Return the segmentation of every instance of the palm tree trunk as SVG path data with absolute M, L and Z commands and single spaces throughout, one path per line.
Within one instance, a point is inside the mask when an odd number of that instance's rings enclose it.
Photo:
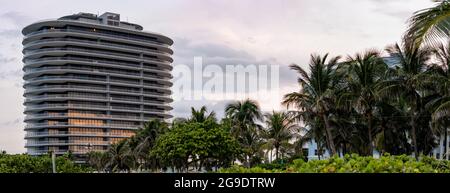
M 416 160 L 418 160 L 418 149 L 417 144 L 416 131 L 416 127 L 414 119 L 414 111 L 412 111 L 411 116 L 410 125 L 411 123 L 412 129 L 411 133 L 413 148 L 414 146 L 414 152 Z
M 327 116 L 323 113 L 321 114 L 325 125 L 326 136 L 329 147 L 331 151 L 331 156 L 334 156 L 336 154 L 336 150 L 332 136 L 330 129 L 330 127 Z
M 369 111 L 368 116 L 368 131 L 369 147 L 369 153 L 368 151 L 369 155 L 367 156 L 373 156 L 373 147 L 372 130 L 372 115 Z
M 275 147 L 275 152 L 276 150 L 275 155 L 277 161 L 278 159 L 278 155 L 279 157 L 278 150 L 279 152 L 279 147 Z
M 447 149 L 447 143 L 448 145 L 447 138 L 448 134 L 447 131 L 448 133 L 447 129 L 448 130 L 445 126 L 444 131 L 444 149 L 443 156 L 442 156 L 444 160 L 448 160 Z
M 383 139 L 383 143 L 382 154 L 387 151 L 386 140 L 386 129 L 384 125 L 382 125 Z

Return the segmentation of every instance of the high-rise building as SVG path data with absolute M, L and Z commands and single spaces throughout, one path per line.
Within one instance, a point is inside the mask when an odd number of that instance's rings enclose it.
M 133 135 L 133 131 L 152 118 L 164 120 L 172 117 L 169 113 L 172 100 L 170 96 L 172 61 L 171 56 L 173 52 L 170 47 L 174 43 L 171 39 L 161 34 L 142 31 L 143 27 L 136 24 L 120 21 L 120 15 L 113 13 L 105 13 L 100 16 L 88 13 L 79 13 L 54 20 L 40 21 L 27 26 L 23 30 L 24 77 L 25 99 L 26 146 L 28 154 L 39 155 L 50 151 L 62 154 L 69 151 L 75 155 L 82 155 L 89 151 L 104 150 L 111 144 Z

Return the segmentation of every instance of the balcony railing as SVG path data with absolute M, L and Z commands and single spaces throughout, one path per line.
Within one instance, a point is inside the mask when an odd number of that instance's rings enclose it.
M 79 117 L 98 118 L 109 118 L 128 119 L 132 119 L 139 120 L 141 119 L 140 116 L 134 116 L 116 115 L 96 114 L 92 114 L 74 113 L 43 113 L 39 114 L 33 114 L 27 115 L 26 114 L 25 119 L 34 118 L 56 117 Z
M 83 144 L 87 147 L 86 148 L 85 150 L 76 149 L 78 150 L 32 150 L 29 152 L 27 152 L 31 155 L 35 155 L 50 154 L 50 152 L 54 152 L 56 154 L 64 154 L 70 151 L 73 154 L 83 154 L 87 153 L 91 151 L 104 151 L 106 150 L 93 149 L 89 149 L 88 146 L 90 144 Z
M 140 73 L 134 73 L 125 71 L 117 70 L 100 69 L 96 68 L 77 67 L 75 67 L 69 66 L 71 67 L 66 66 L 62 67 L 60 66 L 56 66 L 54 67 L 47 67 L 31 68 L 27 68 L 25 71 L 25 73 L 29 73 L 46 71 L 51 70 L 76 70 L 93 72 L 97 72 L 114 73 L 119 74 L 136 76 L 140 76 Z
M 139 116 L 118 115 L 114 115 L 96 114 L 92 114 L 74 113 L 42 113 L 38 114 L 30 114 L 25 116 L 25 119 L 42 118 L 49 118 L 64 117 L 68 117 L 68 118 L 72 117 L 77 118 L 77 117 L 96 118 L 115 119 L 123 119 L 139 121 L 148 121 L 148 119 L 155 118 L 155 116 L 145 116 L 142 118 Z
M 95 108 L 104 109 L 108 109 L 108 106 L 104 105 L 96 105 L 78 104 L 43 104 L 41 105 L 28 105 L 27 104 L 26 109 L 46 108 L 60 108 L 58 107 L 65 108 L 71 107 L 86 108 Z
M 99 87 L 85 86 L 67 85 L 57 85 L 51 86 L 45 85 L 47 86 L 30 87 L 26 87 L 26 91 L 33 91 L 47 89 L 61 89 L 65 88 L 78 89 L 95 90 L 107 90 L 106 87 Z
M 45 30 L 41 30 L 33 32 L 32 32 L 26 35 L 26 39 L 27 38 L 31 36 L 44 33 L 59 32 L 70 32 L 86 34 L 91 34 L 97 36 L 102 36 L 115 38 L 122 39 L 130 40 L 138 42 L 145 42 L 162 46 L 167 47 L 169 47 L 169 45 L 158 42 L 151 40 L 140 38 L 131 37 L 118 35 L 109 34 L 98 32 L 84 30 L 68 29 L 43 29 Z
M 45 95 L 29 97 L 26 98 L 25 102 L 30 102 L 34 100 L 45 99 L 70 99 L 74 98 L 79 99 L 90 99 L 114 102 L 121 103 L 125 102 L 141 103 L 145 103 L 157 106 L 165 106 L 165 104 L 157 103 L 155 103 L 159 101 L 151 100 L 145 100 L 141 101 L 140 99 L 135 99 L 119 97 L 111 97 L 92 95 L 72 94 L 59 94 L 57 95 L 54 94 L 50 95 Z M 158 102 L 162 102 L 164 101 L 160 101 Z
M 24 61 L 25 63 L 42 62 L 46 61 L 65 60 L 69 60 L 86 62 L 97 63 L 103 63 L 109 65 L 117 65 L 117 67 L 127 66 L 130 67 L 137 68 L 141 68 L 140 64 L 135 64 L 127 62 L 123 62 L 110 60 L 94 59 L 90 59 L 78 57 L 46 57 L 48 58 L 29 59 L 25 59 Z M 163 71 L 161 68 L 153 67 L 144 65 L 143 68 L 143 69 L 147 69 Z M 168 64 L 163 64 L 166 65 Z
M 69 144 L 86 145 L 109 145 L 112 143 L 107 141 L 103 142 L 99 142 L 91 141 L 89 142 L 77 140 L 56 140 L 54 141 L 28 141 L 26 144 L 26 146 L 39 145 L 65 145 Z
M 156 109 L 150 108 L 144 108 L 143 110 L 139 107 L 135 107 L 117 106 L 95 105 L 91 104 L 42 104 L 40 105 L 26 105 L 26 109 L 25 110 L 37 109 L 44 108 L 71 108 L 69 107 L 76 108 L 85 108 L 90 109 L 94 108 L 103 110 L 110 109 L 115 110 L 113 109 L 123 110 L 136 111 L 145 111 L 154 112 L 165 113 L 165 110 Z
M 97 99 L 101 100 L 101 99 L 105 100 L 108 98 L 105 96 L 92 95 L 74 94 L 53 94 L 51 95 L 42 95 L 38 96 L 26 97 L 26 101 L 36 100 L 41 99 L 57 99 L 74 98 L 80 98 L 93 99 Z
M 66 48 L 60 47 L 62 48 L 46 48 L 33 50 L 29 50 L 25 52 L 25 56 L 32 54 L 45 52 L 52 51 L 74 51 L 78 52 L 95 53 L 102 54 L 110 56 L 115 56 L 126 57 L 136 59 L 141 59 L 152 60 L 163 63 L 168 64 L 171 62 L 155 58 L 149 57 L 141 57 L 138 55 L 125 54 L 112 52 L 95 50 L 96 49 L 91 49 L 71 48 Z
M 102 81 L 106 81 L 106 78 L 87 77 L 79 76 L 45 76 L 43 77 L 39 77 L 26 80 L 25 83 L 28 83 L 34 81 L 47 80 L 64 79 L 72 79 L 85 80 Z
M 142 51 L 156 53 L 165 55 L 170 57 L 171 55 L 172 54 L 163 51 L 152 49 L 145 48 L 133 46 L 130 46 L 121 44 L 109 43 L 98 41 L 83 40 L 71 38 L 53 38 L 51 39 L 46 39 L 35 41 L 26 45 L 27 47 L 30 46 L 42 43 L 53 42 L 62 42 L 60 41 L 67 42 L 74 42 L 85 43 L 102 45 L 116 47 L 124 48 L 129 49 Z
M 139 125 L 120 124 L 76 124 L 64 122 L 57 122 L 55 123 L 36 123 L 30 124 L 30 123 L 25 126 L 25 128 L 33 128 L 37 127 L 56 126 L 66 126 L 83 127 L 106 127 L 125 128 L 137 128 L 141 126 Z
M 62 131 L 58 131 L 56 132 L 27 132 L 25 136 L 26 137 L 33 137 L 52 136 L 93 136 L 112 137 L 127 137 L 131 136 L 129 134 L 121 133 L 100 132 L 82 132 Z

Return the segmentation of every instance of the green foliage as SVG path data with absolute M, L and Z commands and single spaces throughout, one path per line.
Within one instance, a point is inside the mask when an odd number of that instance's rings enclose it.
M 420 158 L 419 161 L 410 156 L 402 155 L 397 156 L 385 155 L 378 158 L 374 158 L 370 156 L 365 157 L 354 154 L 350 155 L 346 155 L 342 158 L 336 156 L 329 159 L 321 160 L 313 160 L 306 162 L 301 159 L 294 160 L 286 169 L 274 168 L 264 168 L 260 167 L 250 168 L 246 168 L 238 166 L 233 166 L 229 168 L 218 170 L 222 173 L 265 173 L 269 172 L 284 173 L 450 173 L 450 161 L 442 160 L 438 160 L 425 156 Z
M 183 124 L 179 124 L 166 133 L 162 135 L 157 139 L 154 147 L 151 152 L 151 155 L 155 156 L 161 160 L 164 165 L 171 167 L 173 166 L 180 169 L 187 169 L 187 167 L 198 167 L 199 170 L 201 166 L 208 168 L 215 166 L 221 167 L 230 165 L 241 151 L 238 144 L 231 136 L 224 127 L 212 121 L 207 121 L 202 123 L 194 122 L 190 122 Z M 192 161 L 188 162 L 189 158 Z
M 0 173 L 52 173 L 52 165 L 51 156 L 47 155 L 37 156 L 31 156 L 27 154 L 19 154 L 15 155 L 5 154 L 0 154 Z M 56 168 L 58 173 L 79 173 L 90 172 L 93 170 L 86 166 L 76 164 L 70 159 L 69 155 L 64 155 L 56 158 Z

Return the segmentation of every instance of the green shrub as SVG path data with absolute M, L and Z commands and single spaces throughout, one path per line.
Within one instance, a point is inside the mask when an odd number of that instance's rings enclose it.
M 262 167 L 246 168 L 239 166 L 234 166 L 230 168 L 219 170 L 219 172 L 228 173 L 252 173 L 259 172 L 263 173 L 270 172 L 284 172 L 307 173 L 450 173 L 450 162 L 445 160 L 437 160 L 433 158 L 424 156 L 417 161 L 413 157 L 405 155 L 394 156 L 388 155 L 381 156 L 381 158 L 365 157 L 354 154 L 352 155 L 346 155 L 343 157 L 334 157 L 323 160 L 312 160 L 307 162 L 302 159 L 297 159 L 295 160 L 285 168 L 270 167 L 260 168 Z
M 0 173 L 52 173 L 52 163 L 50 155 L 34 156 L 25 154 L 9 155 L 11 154 L 2 153 L 0 156 Z M 93 170 L 86 166 L 76 164 L 72 161 L 68 155 L 64 155 L 56 158 L 56 168 L 58 173 L 78 173 L 89 172 Z

